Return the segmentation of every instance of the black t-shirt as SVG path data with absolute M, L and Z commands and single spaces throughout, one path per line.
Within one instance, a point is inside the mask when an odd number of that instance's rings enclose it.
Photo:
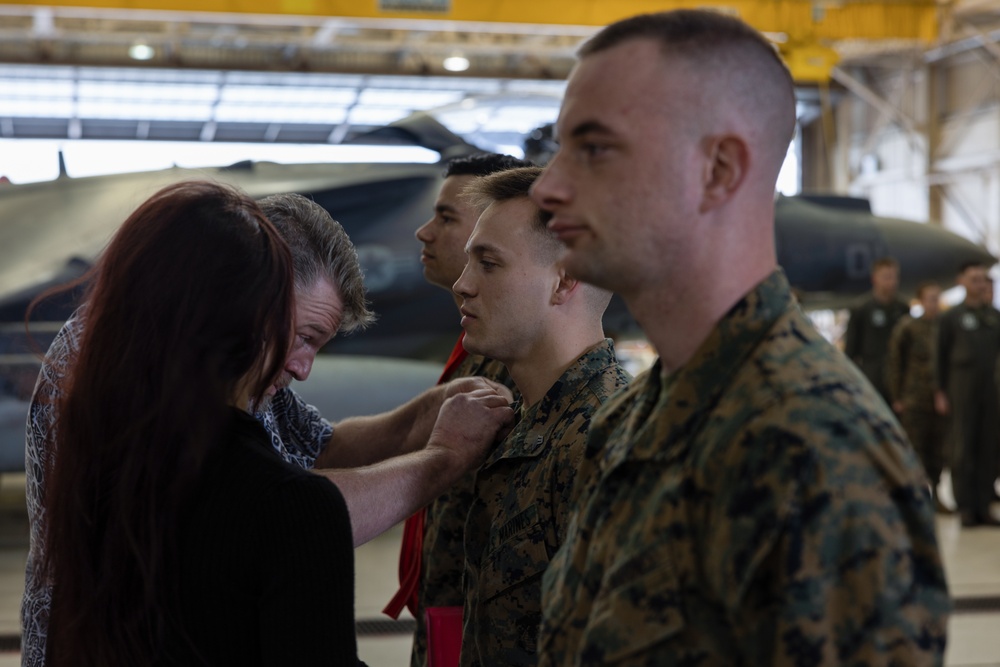
M 357 661 L 354 615 L 354 579 L 353 542 L 348 512 L 342 495 L 331 481 L 285 462 L 272 450 L 266 432 L 252 417 L 234 409 L 228 440 L 208 457 L 179 534 L 179 596 L 182 628 L 169 633 L 164 650 L 165 665 L 354 665 Z

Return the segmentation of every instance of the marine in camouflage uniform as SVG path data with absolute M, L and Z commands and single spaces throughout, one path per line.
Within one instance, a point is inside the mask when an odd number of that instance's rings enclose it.
M 901 405 L 900 420 L 924 467 L 930 482 L 933 496 L 944 466 L 944 456 L 948 422 L 947 418 L 936 412 L 934 402 L 936 383 L 934 361 L 938 321 L 925 315 L 917 319 L 905 318 L 896 326 L 890 339 L 886 378 L 892 405 Z
M 510 156 L 492 153 L 477 153 L 470 156 L 452 159 L 447 163 L 442 184 L 435 202 L 433 216 L 416 231 L 415 236 L 422 244 L 421 258 L 425 280 L 446 290 L 454 298 L 452 287 L 462 272 L 467 259 L 465 247 L 482 210 L 462 197 L 462 191 L 476 179 L 498 172 L 531 164 Z M 411 667 L 425 667 L 427 663 L 427 642 L 425 622 L 425 609 L 431 606 L 462 606 L 463 532 L 471 496 L 474 477 L 472 472 L 449 491 L 431 504 L 424 514 L 420 563 L 416 591 L 417 604 L 414 611 L 417 624 L 411 656 Z M 503 364 L 470 354 L 447 379 L 471 376 L 480 376 L 500 382 L 513 390 L 513 384 Z M 411 560 L 412 553 L 405 537 L 412 519 L 407 522 L 401 559 L 401 569 Z M 412 581 L 401 582 L 408 589 Z
M 952 485 L 957 505 L 965 524 L 995 523 L 989 512 L 998 465 L 998 451 L 1000 447 L 1000 398 L 997 387 L 996 369 L 1000 354 L 1000 313 L 990 305 L 971 305 L 966 302 L 950 309 L 940 317 L 937 351 L 937 387 L 946 393 L 951 413 L 951 458 Z
M 882 302 L 871 296 L 851 310 L 845 337 L 844 353 L 854 361 L 887 402 L 890 400 L 885 373 L 885 367 L 891 334 L 898 322 L 909 313 L 909 306 L 901 300 L 895 298 L 887 302 Z
M 537 634 L 541 616 L 541 576 L 564 538 L 571 505 L 571 491 L 583 453 L 588 425 L 594 412 L 616 391 L 626 386 L 630 377 L 616 360 L 612 341 L 606 340 L 584 353 L 536 404 L 528 407 L 520 406 L 519 423 L 479 469 L 465 531 L 465 604 L 461 664 L 470 667 L 533 665 L 537 662 Z
M 866 380 L 813 327 L 794 304 L 787 281 L 779 269 L 731 308 L 683 368 L 667 375 L 659 362 L 601 409 L 592 422 L 575 506 L 565 542 L 543 577 L 543 618 L 539 640 L 540 665 L 557 665 L 940 665 L 943 657 L 949 600 L 923 471 L 901 428 Z
M 462 606 L 464 601 L 462 582 L 464 566 L 464 541 L 465 519 L 474 497 L 475 471 L 472 471 L 427 507 L 421 561 L 421 569 L 415 632 L 411 658 L 411 667 L 425 667 L 427 663 L 427 640 L 425 612 L 427 607 L 441 607 Z M 468 355 L 446 380 L 475 376 L 483 377 L 508 386 L 517 396 L 515 387 L 502 363 L 477 355 Z

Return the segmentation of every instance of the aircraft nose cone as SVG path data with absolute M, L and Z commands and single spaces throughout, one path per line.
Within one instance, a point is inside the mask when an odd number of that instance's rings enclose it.
M 952 284 L 962 265 L 968 262 L 978 262 L 990 267 L 998 260 L 984 248 L 937 225 L 927 223 L 923 224 L 889 218 L 875 218 L 875 226 L 884 239 L 888 253 L 899 262 L 901 284 L 914 286 L 921 281 L 931 279 Z
M 863 294 L 871 289 L 870 274 L 873 263 L 883 257 L 893 257 L 900 264 L 900 294 L 905 298 L 911 296 L 921 281 L 932 280 L 947 288 L 954 283 L 959 268 L 964 262 L 975 261 L 991 266 L 997 261 L 987 250 L 966 239 L 936 225 L 872 215 L 866 201 L 848 198 L 824 197 L 813 200 L 807 197 L 779 197 L 775 209 L 775 236 L 779 264 L 783 266 L 792 285 L 815 304 L 824 303 L 832 307 L 846 296 Z

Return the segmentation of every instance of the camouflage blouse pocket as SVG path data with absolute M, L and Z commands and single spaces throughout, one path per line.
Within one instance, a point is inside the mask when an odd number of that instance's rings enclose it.
M 584 635 L 581 655 L 601 656 L 601 663 L 611 663 L 634 656 L 681 632 L 686 625 L 680 604 L 680 593 L 673 563 L 664 560 L 639 557 L 631 560 L 603 579 L 606 587 L 597 592 Z M 655 562 L 651 570 L 646 567 L 651 561 Z
M 544 530 L 538 522 L 524 529 L 522 534 L 506 541 L 485 558 L 481 571 L 482 590 L 484 601 L 488 601 L 504 593 L 509 593 L 511 589 L 534 579 L 535 583 L 532 597 L 540 599 L 541 575 L 549 565 L 550 558 L 544 537 Z

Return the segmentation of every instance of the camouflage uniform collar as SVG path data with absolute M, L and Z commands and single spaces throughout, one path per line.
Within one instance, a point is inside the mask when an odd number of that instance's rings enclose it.
M 511 433 L 491 452 L 483 466 L 485 468 L 502 459 L 536 457 L 545 452 L 549 431 L 565 410 L 586 387 L 589 381 L 617 363 L 613 342 L 609 339 L 605 339 L 589 349 L 572 364 L 566 370 L 547 392 L 543 398 L 531 406 L 525 407 L 522 399 L 518 399 L 516 410 L 518 421 Z
M 646 377 L 643 393 L 654 392 L 655 405 L 649 405 L 652 419 L 645 420 L 647 424 L 658 423 L 666 426 L 666 438 L 635 437 L 622 458 L 667 460 L 682 454 L 692 435 L 699 430 L 730 381 L 781 316 L 795 304 L 784 271 L 778 268 L 735 304 L 719 322 L 685 365 L 664 377 L 659 359 Z

